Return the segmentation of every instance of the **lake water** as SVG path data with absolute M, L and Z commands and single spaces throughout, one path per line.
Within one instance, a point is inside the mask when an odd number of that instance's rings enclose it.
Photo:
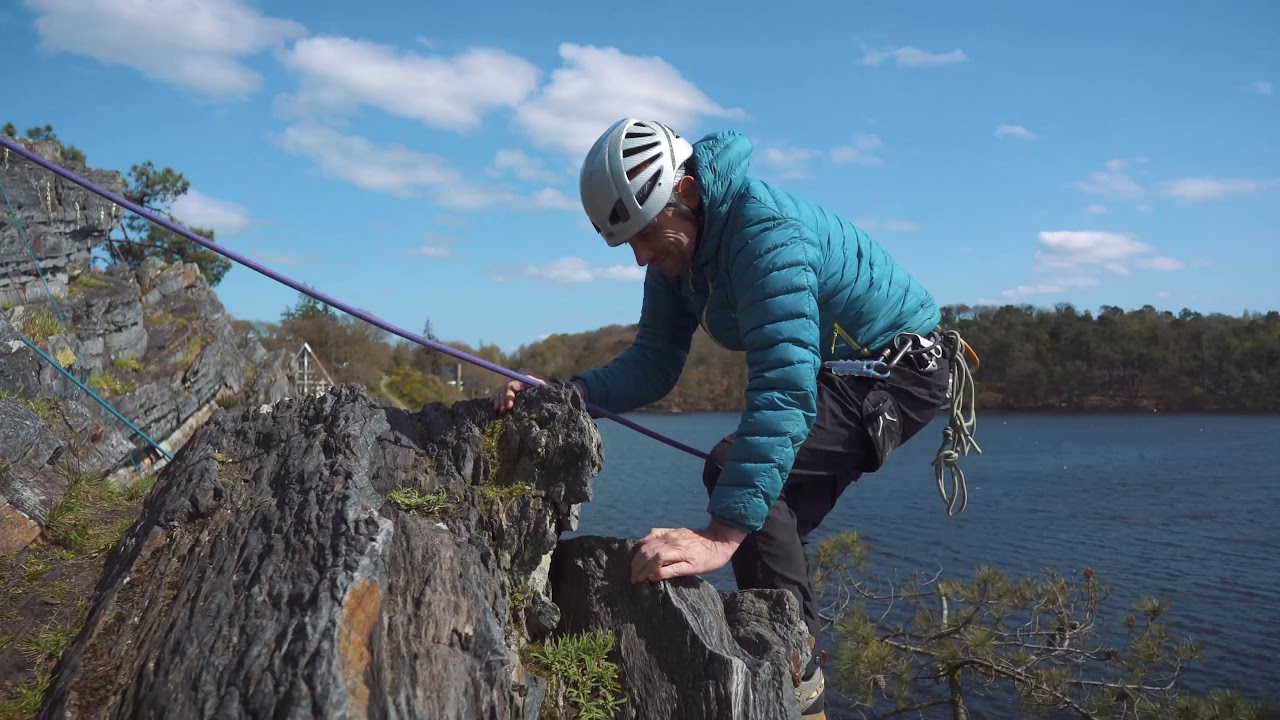
M 1053 567 L 1066 574 L 1089 566 L 1112 591 L 1100 614 L 1118 620 L 1138 597 L 1157 596 L 1172 604 L 1166 621 L 1176 635 L 1200 640 L 1204 655 L 1184 681 L 1188 688 L 1238 686 L 1255 699 L 1280 697 L 1280 493 L 1280 418 L 1209 415 L 1061 415 L 979 413 L 976 439 L 983 452 L 961 459 L 971 495 L 967 511 L 949 518 L 935 487 L 931 463 L 944 427 L 940 418 L 896 452 L 885 470 L 854 483 L 814 536 L 816 542 L 836 532 L 858 529 L 871 547 L 873 568 L 880 573 L 945 572 L 963 577 L 976 565 L 990 563 L 1016 578 Z M 706 522 L 702 461 L 606 419 L 598 422 L 605 449 L 605 465 L 595 484 L 595 500 L 582 508 L 579 533 L 640 537 L 654 526 L 702 528 Z M 707 449 L 736 426 L 736 412 L 680 415 L 631 415 L 634 421 L 695 447 Z M 706 578 L 724 591 L 735 589 L 728 568 Z

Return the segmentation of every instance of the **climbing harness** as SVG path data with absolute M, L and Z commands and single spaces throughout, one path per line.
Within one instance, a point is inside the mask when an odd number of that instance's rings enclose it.
M 373 315 L 311 288 L 263 265 L 215 243 L 117 194 L 105 189 L 42 157 L 6 137 L 0 136 L 0 144 L 34 163 L 183 237 L 250 269 L 388 332 L 488 370 L 529 385 L 541 385 L 546 383 L 396 326 Z M 704 460 L 708 459 L 709 454 L 658 433 L 619 415 L 588 402 L 586 406 L 593 417 L 605 417 L 654 439 Z
M 870 359 L 826 361 L 823 365 L 836 375 L 887 379 L 894 368 L 906 361 L 911 363 L 919 372 L 931 372 L 938 368 L 938 361 L 944 358 L 949 361 L 947 400 L 948 424 L 944 427 L 942 442 L 932 462 L 937 489 L 951 517 L 965 510 L 968 502 L 967 482 L 957 462 L 971 450 L 982 452 L 973 438 L 976 427 L 976 391 L 972 374 L 979 362 L 978 356 L 956 330 L 934 331 L 924 336 L 914 333 L 901 333 L 895 336 L 891 346 L 880 352 L 879 357 Z M 877 446 L 878 466 L 893 448 Z M 951 487 L 949 492 L 943 477 L 950 470 Z M 974 368 L 970 369 L 966 354 L 974 359 Z M 880 433 L 874 433 L 873 442 L 881 440 Z

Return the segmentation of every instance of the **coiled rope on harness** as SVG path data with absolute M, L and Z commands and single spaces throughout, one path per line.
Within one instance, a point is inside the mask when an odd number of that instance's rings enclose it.
M 971 448 L 981 453 L 981 449 L 973 439 L 976 428 L 976 387 L 972 376 L 980 361 L 973 349 L 962 339 L 956 330 L 948 330 L 943 334 L 958 348 L 950 364 L 948 422 L 943 431 L 943 438 L 933 461 L 937 489 L 947 508 L 948 515 L 953 516 L 964 511 L 968 502 L 968 492 L 963 471 L 958 465 L 959 458 L 968 454 Z M 951 490 L 950 497 L 944 486 L 944 474 L 948 469 L 951 475 Z M 971 354 L 976 366 L 970 370 L 965 354 Z
M 540 385 L 546 383 L 396 326 L 373 315 L 318 291 L 237 253 L 221 246 L 117 194 L 105 189 L 42 157 L 6 137 L 0 136 L 0 144 L 30 161 L 146 219 L 235 262 L 390 333 L 515 380 L 531 385 Z M 612 412 L 587 402 L 587 409 L 595 416 L 605 417 L 670 446 L 705 460 L 709 457 L 707 453 L 665 436 Z

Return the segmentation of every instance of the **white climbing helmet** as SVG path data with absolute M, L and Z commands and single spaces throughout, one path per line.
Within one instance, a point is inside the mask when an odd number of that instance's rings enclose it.
M 585 210 L 595 229 L 612 248 L 624 244 L 658 215 L 670 199 L 674 186 L 675 172 L 693 153 L 692 145 L 669 127 L 657 122 L 626 118 L 613 124 L 594 144 L 587 154 L 580 174 L 580 195 Z

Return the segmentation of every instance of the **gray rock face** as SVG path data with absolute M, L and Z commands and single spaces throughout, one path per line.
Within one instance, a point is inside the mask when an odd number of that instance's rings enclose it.
M 454 407 L 431 406 L 416 415 L 374 404 L 359 388 L 345 386 L 320 396 L 280 402 L 270 410 L 216 415 L 165 470 L 139 521 L 112 555 L 84 630 L 64 656 L 46 699 L 45 717 L 341 717 L 522 718 L 527 690 L 518 654 L 527 615 L 550 605 L 545 586 L 546 558 L 575 504 L 589 499 L 589 482 L 602 462 L 599 438 L 586 413 L 564 401 L 536 403 L 494 424 L 483 401 Z M 405 489 L 446 498 L 447 506 L 413 513 L 394 507 L 387 495 Z M 511 607 L 516 587 L 528 606 Z
M 590 482 L 603 463 L 600 438 L 577 393 L 558 387 L 533 388 L 499 421 L 484 400 L 429 406 L 413 414 L 373 401 L 357 386 L 338 386 L 324 394 L 212 417 L 160 476 L 139 520 L 109 557 L 85 626 L 55 668 L 41 717 L 442 718 L 539 719 L 549 683 L 524 666 L 528 644 L 583 627 L 613 634 L 628 702 L 623 718 L 711 717 L 796 718 L 795 678 L 803 655 L 802 625 L 793 599 L 782 592 L 720 595 L 699 578 L 637 588 L 618 576 L 629 560 L 629 544 L 614 539 L 578 538 L 557 547 L 559 532 L 574 527 L 577 504 L 591 500 Z
M 0 180 L 31 246 L 31 252 L 24 246 L 19 229 L 8 209 L 0 201 L 0 304 L 21 304 L 48 299 L 32 259 L 33 252 L 49 289 L 56 296 L 64 295 L 70 278 L 87 270 L 91 246 L 105 239 L 120 220 L 120 212 L 114 204 L 36 165 L 4 148 L 0 148 Z M 108 190 L 118 193 L 123 192 L 124 180 L 118 172 L 91 169 L 65 159 L 51 143 L 28 143 L 30 149 Z
M 722 595 L 701 578 L 681 578 L 661 583 L 630 584 L 630 568 L 635 542 L 590 536 L 564 540 L 556 550 L 552 568 L 553 598 L 562 613 L 561 632 L 604 631 L 617 634 L 621 681 L 628 700 L 622 718 L 799 718 L 799 705 L 794 693 L 809 652 L 797 601 L 786 591 L 751 591 Z
M 0 395 L 32 409 L 43 430 L 39 445 L 57 448 L 42 468 L 31 458 L 5 469 L 6 458 L 25 456 L 34 445 L 20 443 L 33 428 L 27 415 L 0 414 L 0 552 L 10 552 L 30 541 L 66 487 L 54 479 L 57 459 L 73 463 L 77 470 L 109 473 L 131 465 L 143 469 L 160 454 L 52 366 L 21 343 L 18 332 L 28 336 L 81 382 L 90 387 L 156 442 L 176 448 L 219 402 L 258 405 L 274 402 L 288 394 L 287 355 L 241 346 L 224 309 L 195 266 L 148 260 L 135 270 L 121 265 L 104 272 L 89 272 L 90 253 L 118 224 L 122 214 L 113 204 L 4 149 L 0 165 L 0 181 L 18 219 L 16 223 L 7 206 L 0 206 Z M 33 150 L 110 190 L 123 191 L 120 173 L 92 170 L 67 160 L 49 143 L 34 143 Z

